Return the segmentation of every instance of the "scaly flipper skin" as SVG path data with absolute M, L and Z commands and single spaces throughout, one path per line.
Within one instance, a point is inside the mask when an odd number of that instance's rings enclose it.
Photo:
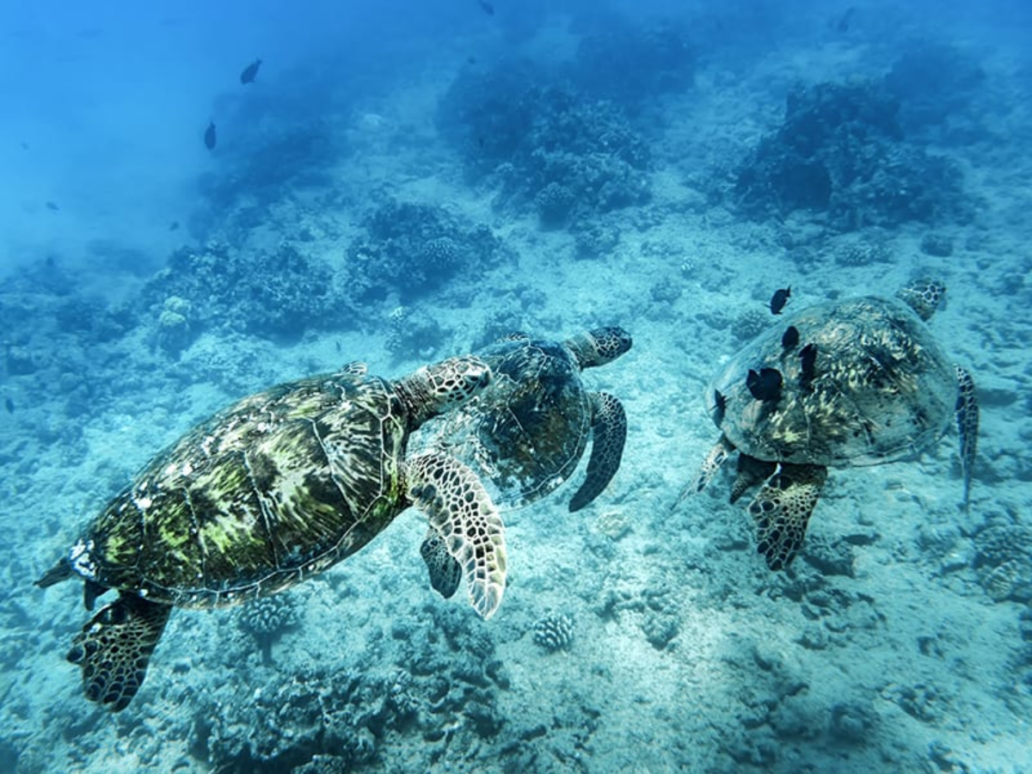
M 774 472 L 766 481 L 748 509 L 754 520 L 757 532 L 757 551 L 764 556 L 769 568 L 774 571 L 787 569 L 803 544 L 809 518 L 818 500 L 821 488 L 827 476 L 827 470 L 824 466 L 779 464 Z
M 101 609 L 75 638 L 66 659 L 81 667 L 84 693 L 87 699 L 98 702 L 115 713 L 126 708 L 143 683 L 150 657 L 159 641 L 172 610 L 170 606 L 151 602 L 133 593 L 122 593 L 117 600 Z
M 957 365 L 956 370 L 959 386 L 959 391 L 956 406 L 956 415 L 960 440 L 960 453 L 964 482 L 963 509 L 968 510 L 971 481 L 977 452 L 977 438 L 979 427 L 979 408 L 975 385 L 970 373 Z
M 701 493 L 710 483 L 721 466 L 735 450 L 734 445 L 723 435 L 711 450 L 703 464 L 698 475 L 695 480 L 688 483 L 681 491 L 673 507 L 675 509 L 690 495 Z
M 428 515 L 431 528 L 436 531 L 444 542 L 448 553 L 461 566 L 466 579 L 471 604 L 484 619 L 491 618 L 500 604 L 504 593 L 507 563 L 503 523 L 488 494 L 472 470 L 452 457 L 438 453 L 427 453 L 410 460 L 405 471 L 408 494 L 414 505 Z
M 740 453 L 737 462 L 736 477 L 732 485 L 729 503 L 733 504 L 748 490 L 768 479 L 776 471 L 777 463 L 759 460 L 744 454 Z
M 448 599 L 452 597 L 457 590 L 462 580 L 462 567 L 448 552 L 447 547 L 443 539 L 432 527 L 427 533 L 420 547 L 420 553 L 427 567 L 431 585 L 443 598 Z
M 591 503 L 607 486 L 619 468 L 627 434 L 627 421 L 626 414 L 619 400 L 608 393 L 600 392 L 589 395 L 592 405 L 592 448 L 585 479 L 569 504 L 569 512 L 575 512 Z

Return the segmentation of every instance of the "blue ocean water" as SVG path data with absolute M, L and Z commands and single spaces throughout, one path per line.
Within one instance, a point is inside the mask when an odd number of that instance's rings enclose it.
M 351 0 L 346 3 L 12 3 L 1 8 L 0 215 L 0 460 L 5 538 L 0 545 L 0 771 L 342 772 L 349 771 L 1032 772 L 1032 540 L 1029 235 L 1032 10 L 1024 3 L 588 2 L 584 0 Z M 287 590 L 240 606 L 174 611 L 131 703 L 112 713 L 84 685 L 76 637 L 114 592 L 83 608 L 79 578 L 43 589 L 33 585 L 147 463 L 214 412 L 269 387 L 365 362 L 370 374 L 397 381 L 445 358 L 483 351 L 517 331 L 566 352 L 599 326 L 622 326 L 635 342 L 625 355 L 568 373 L 561 422 L 512 413 L 527 433 L 510 453 L 561 458 L 530 504 L 507 502 L 498 466 L 467 458 L 499 503 L 507 554 L 506 594 L 489 621 L 478 615 L 463 589 L 442 600 L 420 556 L 428 519 L 407 508 L 360 550 Z M 981 412 L 969 505 L 963 508 L 965 466 L 953 419 L 937 414 L 944 437 L 887 465 L 832 467 L 795 560 L 783 571 L 767 568 L 746 497 L 727 503 L 733 472 L 719 471 L 706 491 L 679 499 L 721 434 L 711 380 L 757 336 L 812 305 L 867 294 L 886 296 L 924 277 L 942 281 L 946 295 L 922 336 L 973 375 Z M 620 402 L 628 428 L 618 472 L 589 506 L 569 511 L 596 444 L 610 443 L 592 411 L 601 392 Z M 865 416 L 864 433 L 883 438 L 928 406 L 919 397 L 898 415 Z M 238 583 L 245 570 L 208 562 L 199 571 L 201 589 Z M 291 544 L 268 561 L 286 572 L 310 546 Z M 772 315 L 771 296 L 791 287 L 784 310 Z M 156 563 L 174 576 L 183 563 L 172 554 Z M 164 536 L 145 529 L 141 557 Z M 413 449 L 430 442 L 413 429 Z

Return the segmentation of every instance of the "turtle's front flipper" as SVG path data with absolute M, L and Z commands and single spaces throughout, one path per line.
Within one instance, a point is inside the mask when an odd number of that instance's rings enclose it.
M 760 491 L 749 507 L 749 512 L 753 516 L 757 532 L 757 551 L 763 554 L 770 569 L 775 571 L 787 569 L 803 543 L 809 518 L 817 502 L 821 488 L 827 476 L 826 467 L 813 465 L 789 465 L 781 464 L 764 483 Z
M 446 599 L 452 597 L 462 580 L 462 567 L 448 552 L 446 544 L 437 531 L 430 528 L 420 547 L 420 553 L 428 569 L 431 586 Z
M 673 507 L 675 509 L 690 495 L 702 492 L 712 480 L 721 466 L 735 449 L 734 445 L 723 435 L 711 450 L 703 464 L 697 477 L 682 489 Z
M 964 480 L 964 493 L 963 506 L 965 510 L 968 508 L 971 479 L 977 452 L 977 438 L 979 426 L 979 409 L 974 381 L 966 370 L 957 365 L 956 372 L 959 384 L 959 389 L 956 407 L 956 414 L 960 438 L 962 472 Z
M 430 453 L 414 457 L 406 467 L 406 478 L 409 497 L 415 505 L 428 515 L 431 528 L 437 532 L 448 553 L 461 567 L 466 578 L 471 602 L 478 613 L 486 619 L 494 614 L 501 602 L 504 591 L 506 574 L 506 554 L 503 524 L 497 510 L 483 486 L 471 469 L 453 458 L 439 453 Z
M 617 398 L 607 393 L 595 393 L 590 395 L 592 403 L 592 449 L 585 480 L 570 502 L 569 511 L 574 512 L 590 504 L 607 486 L 619 468 L 627 433 L 627 418 L 621 403 Z
M 170 606 L 155 603 L 131 593 L 123 593 L 117 600 L 101 609 L 75 638 L 66 659 L 81 667 L 84 692 L 87 699 L 98 702 L 114 712 L 122 711 L 128 705 L 143 683 L 150 657 L 162 634 L 171 612 Z

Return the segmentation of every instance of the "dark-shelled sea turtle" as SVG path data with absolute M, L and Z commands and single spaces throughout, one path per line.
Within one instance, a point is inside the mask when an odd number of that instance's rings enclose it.
M 477 357 L 450 358 L 395 382 L 365 374 L 364 365 L 285 384 L 241 400 L 198 426 L 158 456 L 86 528 L 69 552 L 36 583 L 45 587 L 77 575 L 84 577 L 86 607 L 109 588 L 120 596 L 97 613 L 75 639 L 67 658 L 81 667 L 86 697 L 116 711 L 126 708 L 144 680 L 147 664 L 174 607 L 209 608 L 238 604 L 288 588 L 359 550 L 411 504 L 423 510 L 446 552 L 466 576 L 472 605 L 483 618 L 493 615 L 501 601 L 505 585 L 506 557 L 502 520 L 485 489 L 470 468 L 438 451 L 409 456 L 406 445 L 412 432 L 431 417 L 460 406 L 490 382 L 490 368 Z
M 757 484 L 761 489 L 748 507 L 757 529 L 758 548 L 773 571 L 787 568 L 803 543 L 806 527 L 830 467 L 874 465 L 911 457 L 938 442 L 955 414 L 959 428 L 966 508 L 976 451 L 978 412 L 974 383 L 966 370 L 952 366 L 926 325 L 946 288 L 935 281 L 922 280 L 898 292 L 897 298 L 859 297 L 816 305 L 789 316 L 744 347 L 717 376 L 708 389 L 714 420 L 723 434 L 702 467 L 699 477 L 687 486 L 679 498 L 703 490 L 732 451 L 739 451 L 737 475 L 731 491 L 731 503 Z
M 538 500 L 555 490 L 573 474 L 590 440 L 592 445 L 586 477 L 568 506 L 574 512 L 590 504 L 606 487 L 619 468 L 627 430 L 626 415 L 618 398 L 603 392 L 589 392 L 580 376 L 583 369 L 603 365 L 626 353 L 633 346 L 631 336 L 617 326 L 596 329 L 560 342 L 533 339 L 522 333 L 513 334 L 475 353 L 491 367 L 493 378 L 491 385 L 463 407 L 426 423 L 413 440 L 414 448 L 444 449 L 474 469 L 487 484 L 495 502 L 501 508 L 523 506 Z
M 592 448 L 585 479 L 569 503 L 571 513 L 587 506 L 605 489 L 619 468 L 627 430 L 626 414 L 618 398 L 603 392 L 589 392 L 581 379 L 582 369 L 604 365 L 624 354 L 633 346 L 630 334 L 618 327 L 601 327 L 560 342 L 533 339 L 522 333 L 513 334 L 476 353 L 492 368 L 493 383 L 465 406 L 425 424 L 413 441 L 420 448 L 439 449 L 461 460 L 481 476 L 499 507 L 516 508 L 538 500 L 555 490 L 574 473 L 590 439 Z M 453 592 L 458 580 L 457 569 L 445 570 L 452 563 L 431 532 L 421 549 L 433 579 L 450 578 L 452 582 L 434 586 L 447 597 Z

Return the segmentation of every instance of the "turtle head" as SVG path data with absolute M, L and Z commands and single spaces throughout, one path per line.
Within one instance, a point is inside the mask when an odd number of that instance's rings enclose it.
M 629 333 L 619 327 L 610 326 L 597 328 L 569 339 L 565 343 L 568 349 L 572 352 L 582 369 L 592 367 L 604 365 L 616 359 L 631 349 L 633 342 Z
M 910 283 L 898 291 L 896 296 L 913 309 L 922 320 L 927 321 L 932 317 L 946 291 L 945 285 L 938 280 L 927 278 L 921 278 Z
M 417 426 L 432 417 L 445 412 L 469 400 L 490 383 L 491 371 L 486 362 L 472 355 L 452 358 L 422 368 L 398 384 L 398 390 L 409 407 Z

